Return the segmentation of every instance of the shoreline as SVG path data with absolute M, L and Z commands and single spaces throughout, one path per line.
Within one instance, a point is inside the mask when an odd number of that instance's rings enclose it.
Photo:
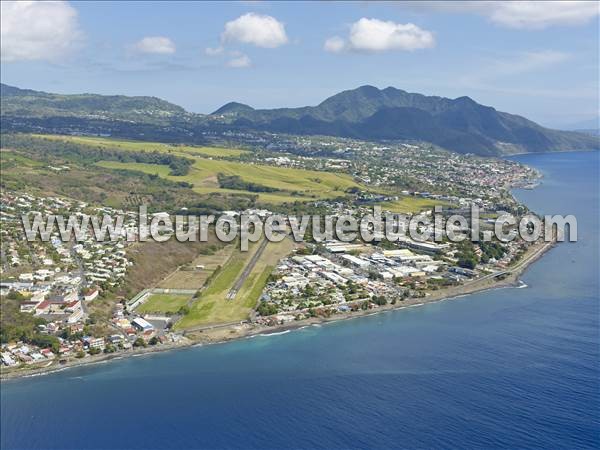
M 69 369 L 104 363 L 126 358 L 165 352 L 199 346 L 221 344 L 262 336 L 281 334 L 311 326 L 344 321 L 414 307 L 450 300 L 485 291 L 510 287 L 519 288 L 520 275 L 539 259 L 556 244 L 556 236 L 552 241 L 536 244 L 528 250 L 523 259 L 517 263 L 503 279 L 499 280 L 492 278 L 473 280 L 461 285 L 428 293 L 425 297 L 417 298 L 410 298 L 393 305 L 389 304 L 364 311 L 363 310 L 325 317 L 310 318 L 285 324 L 272 326 L 266 326 L 247 324 L 237 324 L 189 333 L 192 339 L 182 335 L 180 342 L 114 353 L 89 356 L 81 360 L 75 359 L 69 360 L 63 365 L 58 364 L 58 358 L 43 367 L 23 368 L 14 370 L 5 369 L 0 372 L 0 382 L 47 375 Z

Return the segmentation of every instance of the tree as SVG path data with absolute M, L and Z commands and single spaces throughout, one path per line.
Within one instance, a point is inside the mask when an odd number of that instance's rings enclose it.
M 105 353 L 112 353 L 116 352 L 116 347 L 113 345 L 112 344 L 109 344 L 105 347 L 104 352 Z
M 374 303 L 380 306 L 387 304 L 387 299 L 383 296 L 374 296 L 372 300 L 373 302 Z
M 146 342 L 143 338 L 139 337 L 134 341 L 133 347 L 145 347 L 147 346 Z
M 158 337 L 154 336 L 149 340 L 149 344 L 153 346 L 159 343 Z
M 279 311 L 276 305 L 271 303 L 265 302 L 263 300 L 263 303 L 262 301 L 257 309 L 257 312 L 262 316 L 267 316 L 275 314 Z

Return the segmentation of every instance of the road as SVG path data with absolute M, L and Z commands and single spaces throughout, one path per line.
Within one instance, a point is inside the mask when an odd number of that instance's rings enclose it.
M 266 238 L 261 241 L 258 249 L 256 251 L 249 262 L 244 269 L 242 273 L 233 286 L 230 290 L 226 297 L 228 300 L 234 299 L 244 282 L 251 272 L 269 242 Z
M 486 275 L 482 277 L 472 281 L 469 283 L 479 283 L 484 280 L 501 276 L 506 275 L 519 270 L 524 266 L 526 266 L 531 260 L 536 258 L 542 253 L 550 246 L 554 245 L 555 241 L 554 240 L 546 243 L 534 252 L 525 258 L 518 262 L 515 266 L 502 271 L 495 272 L 491 274 Z
M 188 328 L 181 331 L 184 336 L 191 333 L 202 331 L 224 328 L 236 325 L 242 325 L 250 322 L 247 320 L 240 321 L 224 323 L 208 325 L 201 325 Z

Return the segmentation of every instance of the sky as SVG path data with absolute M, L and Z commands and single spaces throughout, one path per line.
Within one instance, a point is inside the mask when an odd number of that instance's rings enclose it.
M 248 2 L 17 2 L 1 1 L 1 81 L 6 84 L 48 92 L 147 95 L 163 98 L 196 113 L 210 113 L 231 100 L 260 108 L 315 105 L 334 93 L 368 84 L 383 88 L 391 86 L 408 91 L 454 98 L 466 95 L 483 104 L 530 118 L 546 126 L 566 128 L 595 120 L 599 117 L 599 25 L 600 3 L 587 1 L 544 2 L 526 1 L 504 2 Z

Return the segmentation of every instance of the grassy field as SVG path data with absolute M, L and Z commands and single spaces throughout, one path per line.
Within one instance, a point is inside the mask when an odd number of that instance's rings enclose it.
M 217 268 L 225 263 L 231 255 L 235 249 L 235 244 L 225 246 L 225 247 L 211 255 L 200 255 L 188 265 L 180 268 L 171 274 L 158 284 L 157 287 L 168 289 L 198 289 L 202 287 L 208 278 Z M 203 266 L 203 268 L 197 269 L 196 266 Z
M 246 164 L 233 161 L 217 160 L 198 157 L 187 175 L 183 176 L 169 176 L 169 166 L 139 163 L 126 163 L 111 161 L 102 161 L 97 164 L 105 168 L 135 170 L 150 174 L 156 174 L 161 177 L 176 181 L 185 181 L 191 183 L 194 191 L 203 194 L 214 192 L 229 193 L 246 193 L 256 195 L 250 192 L 220 188 L 217 179 L 219 173 L 227 175 L 238 175 L 245 181 L 277 189 L 278 192 L 258 193 L 259 200 L 266 203 L 277 203 L 338 197 L 345 196 L 347 188 L 360 187 L 349 175 L 298 169 Z
M 246 150 L 217 147 L 191 146 L 151 142 L 135 141 L 98 137 L 69 136 L 61 135 L 41 135 L 33 134 L 32 136 L 50 140 L 62 141 L 66 141 L 84 145 L 128 151 L 147 151 L 151 152 L 156 151 L 160 152 L 196 154 L 212 157 L 237 157 L 247 152 Z
M 176 313 L 182 306 L 186 305 L 191 298 L 189 295 L 169 294 L 152 294 L 144 303 L 137 307 L 136 312 L 141 314 L 150 313 Z
M 226 298 L 229 291 L 244 269 L 258 248 L 258 244 L 254 244 L 248 252 L 235 251 L 212 282 L 202 293 L 200 297 L 192 306 L 189 314 L 184 317 L 175 325 L 175 329 L 184 329 L 196 326 L 233 322 L 247 319 L 250 313 L 254 309 L 270 273 L 278 260 L 291 252 L 293 244 L 288 238 L 279 243 L 269 243 L 258 261 L 240 289 L 235 298 L 231 299 Z
M 428 209 L 433 208 L 435 205 L 448 206 L 448 203 L 437 200 L 410 196 L 400 198 L 399 200 L 381 203 L 381 207 L 386 210 L 396 213 L 410 213 L 419 212 Z
M 357 187 L 363 190 L 368 189 L 354 181 L 350 175 L 346 174 L 279 167 L 241 162 L 241 161 L 217 159 L 221 157 L 235 158 L 249 151 L 229 148 L 190 146 L 152 142 L 121 140 L 108 138 L 52 135 L 31 135 L 40 138 L 57 141 L 66 141 L 93 147 L 109 148 L 126 151 L 153 151 L 166 152 L 193 159 L 194 163 L 185 176 L 170 176 L 171 169 L 165 165 L 138 163 L 133 162 L 101 161 L 95 164 L 108 169 L 123 169 L 137 171 L 173 181 L 184 181 L 190 183 L 194 192 L 200 195 L 216 193 L 228 195 L 237 195 L 241 194 L 258 195 L 259 202 L 269 204 L 279 204 L 287 202 L 329 199 L 346 196 L 346 190 Z M 395 201 L 382 203 L 382 207 L 398 213 L 417 212 L 439 203 L 434 200 L 408 196 Z M 220 188 L 217 174 L 240 176 L 243 181 L 276 189 L 275 192 L 255 192 Z
M 52 135 L 37 135 L 32 136 L 48 140 L 70 142 L 95 148 L 103 148 L 127 151 L 165 152 L 195 160 L 186 176 L 170 176 L 170 168 L 166 166 L 140 163 L 127 163 L 112 161 L 101 161 L 96 164 L 105 168 L 134 170 L 148 174 L 155 175 L 175 181 L 186 181 L 193 185 L 193 190 L 199 194 L 219 193 L 224 194 L 246 194 L 257 195 L 261 203 L 279 204 L 284 202 L 305 201 L 320 199 L 327 199 L 345 196 L 347 188 L 360 187 L 350 175 L 318 171 L 278 167 L 220 159 L 221 157 L 236 158 L 249 151 L 229 148 L 191 146 L 151 142 L 134 141 L 95 137 Z M 217 174 L 240 176 L 243 181 L 277 189 L 277 191 L 256 193 L 243 190 L 222 189 L 218 184 Z

